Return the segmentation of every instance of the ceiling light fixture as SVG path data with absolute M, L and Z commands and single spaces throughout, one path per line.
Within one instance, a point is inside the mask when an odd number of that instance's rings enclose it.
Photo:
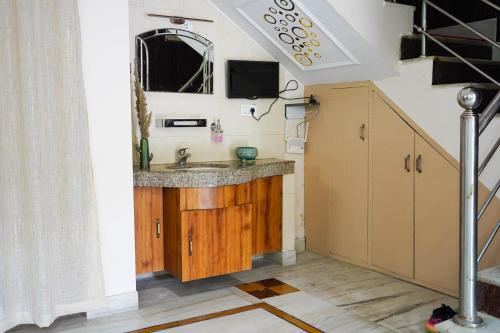
M 150 17 L 169 18 L 171 23 L 174 24 L 181 25 L 185 23 L 187 21 L 192 21 L 208 23 L 213 23 L 214 21 L 213 20 L 196 18 L 178 16 L 166 15 L 149 13 L 148 12 L 147 16 Z

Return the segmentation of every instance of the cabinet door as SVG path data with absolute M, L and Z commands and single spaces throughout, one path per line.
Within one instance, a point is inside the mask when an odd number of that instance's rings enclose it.
M 373 265 L 404 276 L 413 278 L 414 272 L 414 185 L 413 165 L 414 157 L 414 131 L 377 95 L 373 93 L 373 116 L 371 128 L 372 152 L 372 174 L 373 197 L 372 218 L 372 261 Z
M 164 252 L 163 229 L 163 188 L 143 187 L 134 187 L 135 228 L 136 271 L 137 274 L 160 271 L 164 270 Z
M 253 210 L 252 237 L 252 254 L 260 254 L 281 251 L 282 247 L 282 176 L 275 176 L 273 177 L 259 178 L 252 182 L 251 186 Z
M 308 94 L 320 95 L 321 111 L 316 119 L 310 125 L 308 144 L 306 148 L 305 179 L 305 223 L 308 250 L 325 255 L 335 255 L 361 262 L 367 262 L 368 209 L 369 143 L 368 117 L 369 113 L 369 87 L 332 88 L 328 86 L 309 87 Z
M 213 276 L 226 274 L 251 268 L 251 204 L 219 209 L 185 211 L 181 212 L 181 278 L 182 282 Z
M 369 90 L 366 86 L 357 88 L 337 89 L 331 89 L 330 97 L 334 102 L 331 109 L 324 111 L 332 114 L 331 126 L 328 135 L 332 136 L 331 145 L 326 153 L 331 157 L 331 172 L 329 176 L 331 184 L 331 201 L 328 236 L 330 253 L 363 262 L 367 261 L 368 245 L 367 241 L 368 231 L 368 192 L 369 160 L 368 130 Z M 317 199 L 321 200 L 322 192 L 317 192 Z
M 458 292 L 459 284 L 459 171 L 454 167 L 432 147 L 417 134 L 415 140 L 415 153 L 417 160 L 417 169 L 415 175 L 415 279 L 450 291 L 454 293 Z

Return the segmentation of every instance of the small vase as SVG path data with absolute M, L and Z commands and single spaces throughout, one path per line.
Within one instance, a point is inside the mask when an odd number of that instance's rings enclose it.
M 153 154 L 149 154 L 149 146 L 148 139 L 146 138 L 141 138 L 140 143 L 140 145 L 136 145 L 136 150 L 138 151 L 139 155 L 139 166 L 141 171 L 149 171 L 150 169 L 150 163 L 153 158 Z

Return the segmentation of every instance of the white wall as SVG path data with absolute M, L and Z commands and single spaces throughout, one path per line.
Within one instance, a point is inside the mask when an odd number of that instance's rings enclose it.
M 384 0 L 358 0 L 354 1 L 338 0 L 327 0 L 343 17 L 374 49 L 378 50 L 385 58 L 390 59 L 391 63 L 396 64 L 399 59 L 400 50 L 401 36 L 405 34 L 411 34 L 413 30 L 413 17 L 414 7 L 410 6 L 391 3 Z
M 267 110 L 272 100 L 268 99 L 253 101 L 238 99 L 226 99 L 226 79 L 225 66 L 227 59 L 258 60 L 275 60 L 265 50 L 252 40 L 237 26 L 230 21 L 206 0 L 130 0 L 130 62 L 133 63 L 135 43 L 134 39 L 137 34 L 157 28 L 180 27 L 170 24 L 168 19 L 146 17 L 147 13 L 167 14 L 215 20 L 214 23 L 192 22 L 192 31 L 202 35 L 214 43 L 214 94 L 210 95 L 146 92 L 149 110 L 153 112 L 154 118 L 195 117 L 206 118 L 209 123 L 216 119 L 220 119 L 224 132 L 224 142 L 219 145 L 210 141 L 210 128 L 151 128 L 150 139 L 151 150 L 155 156 L 152 164 L 174 163 L 176 149 L 183 147 L 191 147 L 192 161 L 210 161 L 235 159 L 234 147 L 245 145 L 256 146 L 259 150 L 259 158 L 283 158 L 297 160 L 295 176 L 286 176 L 284 190 L 284 250 L 290 250 L 294 248 L 295 235 L 303 238 L 303 155 L 285 155 L 284 136 L 285 125 L 283 100 L 276 103 L 271 113 L 258 122 L 250 117 L 240 116 L 240 104 L 256 104 L 259 114 Z M 280 77 L 282 89 L 288 80 L 294 78 L 281 67 Z M 303 96 L 303 88 L 301 84 L 299 90 L 287 96 Z
M 128 14 L 128 4 L 121 0 L 79 0 L 82 42 L 82 60 L 90 128 L 90 141 L 99 214 L 102 260 L 106 292 L 108 296 L 135 292 L 135 268 L 132 167 L 132 157 L 130 147 L 131 137 L 128 51 L 129 53 Z
M 436 141 L 458 161 L 460 154 L 460 115 L 463 111 L 457 102 L 457 94 L 466 84 L 460 85 L 432 86 L 432 72 L 433 60 L 429 58 L 424 60 L 406 61 L 400 64 L 400 76 L 379 80 L 374 83 Z M 480 162 L 497 140 L 500 131 L 500 117 L 497 116 L 480 138 Z M 489 188 L 493 188 L 499 176 L 500 164 L 500 154 L 497 153 L 481 177 L 481 181 Z M 500 192 L 496 195 L 500 196 Z

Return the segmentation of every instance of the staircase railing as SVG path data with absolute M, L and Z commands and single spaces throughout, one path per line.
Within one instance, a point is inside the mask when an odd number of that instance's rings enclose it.
M 500 11 L 500 6 L 499 6 L 495 4 L 490 1 L 486 0 L 481 0 L 482 2 L 487 4 L 493 8 L 499 11 Z
M 478 163 L 478 148 L 480 135 L 492 120 L 499 108 L 500 92 L 493 99 L 480 117 L 476 110 L 480 103 L 481 93 L 473 88 L 469 87 L 459 91 L 458 102 L 466 111 L 461 115 L 460 148 L 460 310 L 458 315 L 454 317 L 454 321 L 459 325 L 472 328 L 483 326 L 483 320 L 477 315 L 477 297 L 476 293 L 477 275 L 477 265 L 482 258 L 493 241 L 500 227 L 500 219 L 478 254 L 478 244 L 477 237 L 478 223 L 492 201 L 500 187 L 500 177 L 478 212 L 478 192 L 479 176 L 486 166 L 498 148 L 500 139 L 494 145 L 479 168 Z
M 458 102 L 465 110 L 461 116 L 460 145 L 460 309 L 458 314 L 453 318 L 454 322 L 464 327 L 475 328 L 483 325 L 483 321 L 477 312 L 477 296 L 476 292 L 478 264 L 492 243 L 500 228 L 500 219 L 497 223 L 478 254 L 478 239 L 477 235 L 478 223 L 500 188 L 500 178 L 478 212 L 478 193 L 479 175 L 483 172 L 500 145 L 500 137 L 479 167 L 478 156 L 479 138 L 495 116 L 500 108 L 500 90 L 479 117 L 476 109 L 481 101 L 481 92 L 471 87 L 460 90 L 458 97 Z M 420 27 L 415 25 L 416 30 L 422 34 L 421 57 L 427 57 L 427 39 L 431 40 L 500 88 L 499 82 L 433 36 L 427 30 L 427 12 L 430 7 L 451 19 L 493 46 L 500 49 L 500 44 L 485 35 L 429 0 L 422 0 L 422 19 Z M 500 7 L 487 0 L 480 0 L 495 9 L 500 11 Z

